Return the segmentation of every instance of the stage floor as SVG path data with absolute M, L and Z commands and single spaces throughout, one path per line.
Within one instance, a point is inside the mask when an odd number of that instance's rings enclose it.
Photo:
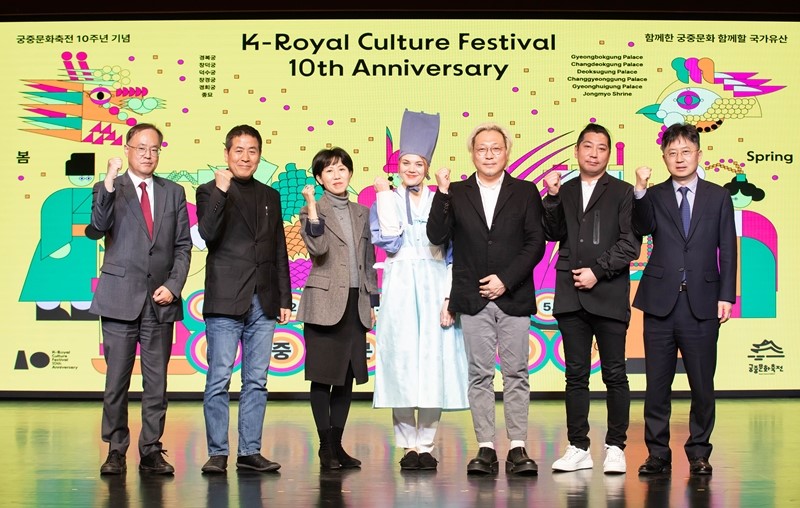
M 538 477 L 507 477 L 502 466 L 508 446 L 503 425 L 502 403 L 497 403 L 499 474 L 495 477 L 467 477 L 464 466 L 477 451 L 469 411 L 444 413 L 437 436 L 438 471 L 431 472 L 401 472 L 398 463 L 403 451 L 394 447 L 390 410 L 373 410 L 369 401 L 354 401 L 344 439 L 345 448 L 364 463 L 360 470 L 320 472 L 317 454 L 317 437 L 308 401 L 269 401 L 261 453 L 283 465 L 278 474 L 238 473 L 231 458 L 227 476 L 205 476 L 199 471 L 207 457 L 201 401 L 171 401 L 163 441 L 176 472 L 173 478 L 140 475 L 135 443 L 128 452 L 128 472 L 120 477 L 100 477 L 99 468 L 107 455 L 107 445 L 100 440 L 101 401 L 0 401 L 0 468 L 3 472 L 0 505 L 20 507 L 243 507 L 258 506 L 303 508 L 312 506 L 349 507 L 594 507 L 767 507 L 800 506 L 800 478 L 796 461 L 800 456 L 800 399 L 728 399 L 718 401 L 716 427 L 712 438 L 714 475 L 706 478 L 691 478 L 682 446 L 688 431 L 688 400 L 674 401 L 672 423 L 673 473 L 667 477 L 640 478 L 636 471 L 648 454 L 643 443 L 642 400 L 632 402 L 627 456 L 628 474 L 610 477 L 602 473 L 602 446 L 605 429 L 605 402 L 593 400 L 590 417 L 594 470 L 570 473 L 552 473 L 550 467 L 567 446 L 563 401 L 531 401 L 527 451 L 541 468 Z M 139 427 L 139 402 L 131 403 L 132 443 L 137 442 Z M 232 403 L 231 442 L 236 443 L 236 403 Z

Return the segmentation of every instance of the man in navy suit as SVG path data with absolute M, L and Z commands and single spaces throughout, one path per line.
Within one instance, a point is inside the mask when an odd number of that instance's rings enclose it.
M 130 442 L 128 419 L 128 395 L 138 344 L 140 353 L 143 388 L 141 407 L 142 425 L 138 443 L 141 472 L 172 475 L 175 468 L 164 460 L 162 443 L 167 407 L 167 369 L 173 341 L 174 322 L 184 318 L 181 295 L 189 270 L 192 244 L 184 189 L 180 185 L 154 175 L 159 160 L 163 138 L 161 131 L 151 124 L 142 123 L 132 127 L 126 135 L 124 150 L 129 168 L 121 177 L 122 158 L 110 158 L 105 180 L 94 185 L 91 226 L 96 235 L 105 237 L 103 266 L 89 311 L 101 317 L 104 356 L 107 364 L 102 423 L 102 440 L 109 443 L 109 456 L 101 468 L 102 475 L 117 475 L 126 472 L 126 452 Z
M 671 472 L 670 428 L 671 388 L 676 370 L 677 354 L 681 353 L 691 391 L 689 437 L 684 446 L 692 475 L 708 475 L 713 472 L 709 460 L 712 449 L 710 438 L 715 422 L 714 376 L 717 358 L 717 343 L 720 325 L 729 319 L 736 292 L 737 244 L 732 199 L 727 189 L 697 177 L 698 162 L 702 157 L 698 131 L 692 125 L 674 124 L 663 133 L 661 148 L 663 159 L 671 176 L 664 182 L 647 188 L 652 170 L 648 167 L 637 168 L 633 214 L 633 229 L 639 235 L 652 235 L 653 247 L 632 305 L 644 312 L 644 345 L 646 362 L 645 441 L 650 455 L 638 471 L 643 475 Z
M 608 429 L 605 438 L 604 473 L 623 473 L 627 470 L 624 452 L 629 422 L 630 398 L 625 356 L 626 337 L 630 316 L 630 263 L 638 257 L 642 240 L 633 233 L 631 225 L 633 186 L 608 174 L 607 169 L 611 151 L 611 140 L 608 131 L 601 125 L 590 123 L 580 133 L 574 150 L 580 173 L 561 186 L 561 174 L 553 170 L 544 177 L 548 192 L 543 201 L 545 234 L 548 240 L 559 242 L 556 283 L 553 314 L 557 319 L 562 338 L 566 368 L 566 384 L 565 401 L 569 444 L 563 457 L 553 463 L 554 471 L 570 471 L 593 468 L 590 450 L 589 425 L 591 354 L 594 338 L 600 355 L 602 378 L 607 390 L 606 400 Z
M 476 173 L 466 180 L 450 184 L 450 169 L 442 168 L 436 174 L 438 189 L 433 199 L 426 234 L 433 244 L 440 245 L 453 241 L 453 274 L 449 310 L 460 315 L 468 360 L 468 398 L 480 452 L 467 466 L 467 474 L 497 474 L 498 462 L 495 448 L 495 396 L 493 386 L 496 354 L 499 355 L 503 379 L 504 409 L 507 433 L 510 442 L 505 472 L 520 475 L 537 475 L 538 467 L 525 451 L 530 395 L 528 363 L 530 316 L 537 313 L 532 271 L 544 254 L 545 240 L 541 220 L 543 207 L 535 183 L 517 179 L 506 173 L 512 137 L 498 124 L 486 123 L 475 128 L 467 141 Z

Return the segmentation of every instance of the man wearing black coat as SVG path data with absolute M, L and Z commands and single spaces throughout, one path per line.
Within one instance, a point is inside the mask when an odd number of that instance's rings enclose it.
M 571 471 L 593 468 L 590 446 L 588 417 L 590 404 L 589 385 L 592 345 L 595 340 L 601 361 L 602 380 L 606 386 L 607 422 L 604 473 L 624 473 L 626 469 L 624 451 L 629 420 L 630 395 L 625 362 L 626 335 L 630 317 L 630 263 L 638 257 L 642 241 L 633 234 L 631 224 L 633 186 L 608 174 L 607 167 L 611 151 L 611 136 L 603 126 L 591 123 L 580 132 L 575 149 L 580 174 L 561 185 L 561 175 L 554 170 L 546 175 L 545 182 L 548 192 L 543 201 L 545 235 L 549 241 L 559 241 L 555 295 L 553 311 L 561 333 L 566 365 L 566 384 L 565 401 L 569 444 L 563 457 L 553 463 L 554 471 Z
M 506 461 L 506 473 L 534 476 L 539 471 L 536 463 L 528 457 L 525 448 L 530 397 L 528 364 L 530 316 L 536 313 L 535 291 L 532 278 L 533 269 L 543 256 L 545 244 L 541 221 L 542 207 L 537 187 L 531 182 L 517 179 L 506 173 L 511 141 L 508 131 L 496 124 L 489 123 L 476 126 L 467 142 L 477 172 L 464 181 L 450 183 L 450 169 L 442 168 L 436 174 L 438 189 L 433 200 L 427 228 L 428 240 L 437 245 L 453 242 L 453 277 L 449 307 L 450 311 L 460 314 L 469 366 L 468 397 L 480 452 L 467 466 L 467 474 L 495 474 L 499 471 L 495 446 L 495 395 L 493 385 L 495 370 L 495 354 L 499 355 L 503 380 L 504 413 L 510 446 Z

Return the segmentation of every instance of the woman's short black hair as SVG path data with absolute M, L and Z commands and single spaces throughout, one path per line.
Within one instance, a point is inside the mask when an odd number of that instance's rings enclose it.
M 320 176 L 324 168 L 338 161 L 339 161 L 346 166 L 351 174 L 354 172 L 352 159 L 348 153 L 343 149 L 338 147 L 320 150 L 314 157 L 312 163 L 312 174 L 315 179 Z

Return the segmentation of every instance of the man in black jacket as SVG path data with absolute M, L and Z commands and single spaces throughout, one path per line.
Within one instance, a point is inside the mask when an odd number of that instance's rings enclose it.
M 438 190 L 433 199 L 427 229 L 428 240 L 438 245 L 453 241 L 453 279 L 448 310 L 460 314 L 469 366 L 469 382 L 468 397 L 480 452 L 467 466 L 467 474 L 497 474 L 498 464 L 495 448 L 495 397 L 493 385 L 495 370 L 495 355 L 499 354 L 504 387 L 504 410 L 508 437 L 511 441 L 506 462 L 506 473 L 534 475 L 538 472 L 537 464 L 528 457 L 525 448 L 530 397 L 528 364 L 530 316 L 536 313 L 535 291 L 532 278 L 533 269 L 543 256 L 545 243 L 541 222 L 542 206 L 537 187 L 531 182 L 517 179 L 505 173 L 511 146 L 510 134 L 498 124 L 480 124 L 469 136 L 468 145 L 477 172 L 464 181 L 450 183 L 450 169 L 440 169 L 436 175 Z
M 228 453 L 229 391 L 232 372 L 240 342 L 242 354 L 242 384 L 239 402 L 237 467 L 262 472 L 278 471 L 280 465 L 263 457 L 260 452 L 264 417 L 268 394 L 266 385 L 274 331 L 277 323 L 287 323 L 291 314 L 290 279 L 279 192 L 253 178 L 261 157 L 262 139 L 258 131 L 247 124 L 233 127 L 227 134 L 224 155 L 229 168 L 215 171 L 214 180 L 199 186 L 196 191 L 199 230 L 208 247 L 203 314 L 206 326 L 208 370 L 204 395 L 204 410 L 209 458 L 202 470 L 205 474 L 226 473 Z
M 561 185 L 561 174 L 552 169 L 543 180 L 548 191 L 543 201 L 545 234 L 548 240 L 559 242 L 555 296 L 553 311 L 561 333 L 566 365 L 566 388 L 565 399 L 569 445 L 563 457 L 553 463 L 554 471 L 572 471 L 594 467 L 590 451 L 588 414 L 590 405 L 589 386 L 593 338 L 600 354 L 602 378 L 607 390 L 607 431 L 605 442 L 604 473 L 624 473 L 626 469 L 624 451 L 629 420 L 630 395 L 625 362 L 626 335 L 630 317 L 630 263 L 639 256 L 642 241 L 633 234 L 631 224 L 633 186 L 610 175 L 606 172 L 611 150 L 611 137 L 603 126 L 591 123 L 580 132 L 575 149 L 580 174 Z

